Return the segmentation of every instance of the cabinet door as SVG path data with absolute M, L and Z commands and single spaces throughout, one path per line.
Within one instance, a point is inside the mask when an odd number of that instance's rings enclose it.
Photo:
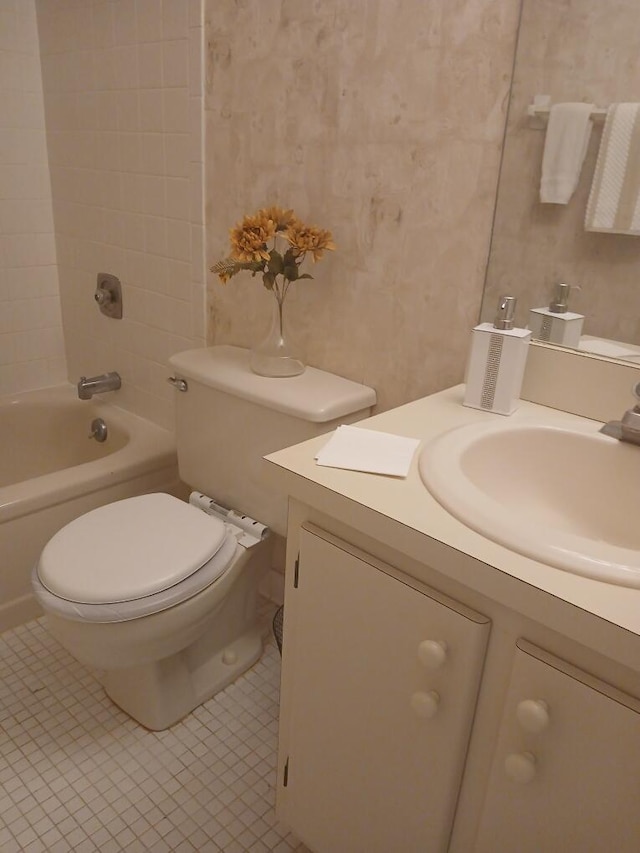
M 280 790 L 279 814 L 316 853 L 429 853 L 447 848 L 490 626 L 486 618 L 466 615 L 379 569 L 384 565 L 346 545 L 340 546 L 302 529 L 298 585 L 286 592 L 283 692 L 291 706 L 286 710 L 287 732 L 281 732 L 287 747 L 286 789 Z
M 640 849 L 640 703 L 523 641 L 519 641 L 498 742 L 474 853 L 632 853 Z

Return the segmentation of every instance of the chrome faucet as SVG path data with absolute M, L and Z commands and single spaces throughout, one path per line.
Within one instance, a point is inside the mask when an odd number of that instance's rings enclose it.
M 620 421 L 611 421 L 605 424 L 600 430 L 603 434 L 608 435 L 622 441 L 640 445 L 640 381 L 633 386 L 633 393 L 638 401 L 634 407 L 626 411 Z
M 116 371 L 89 378 L 82 376 L 77 384 L 77 390 L 79 399 L 84 400 L 89 400 L 96 394 L 117 390 L 121 387 L 121 377 Z

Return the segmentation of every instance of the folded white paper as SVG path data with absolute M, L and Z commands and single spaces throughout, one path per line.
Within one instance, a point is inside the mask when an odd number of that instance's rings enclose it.
M 407 476 L 414 453 L 420 443 L 420 439 L 412 439 L 391 434 L 345 425 L 341 425 L 333 434 L 327 443 L 316 455 L 317 465 L 402 477 Z

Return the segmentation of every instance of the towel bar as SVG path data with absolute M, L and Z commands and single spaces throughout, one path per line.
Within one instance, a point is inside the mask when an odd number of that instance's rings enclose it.
M 533 103 L 527 107 L 527 115 L 531 121 L 531 126 L 539 128 L 545 126 L 548 120 L 551 106 L 551 100 L 549 96 L 536 95 Z M 603 123 L 607 115 L 607 108 L 596 107 L 592 111 L 590 117 L 594 123 Z

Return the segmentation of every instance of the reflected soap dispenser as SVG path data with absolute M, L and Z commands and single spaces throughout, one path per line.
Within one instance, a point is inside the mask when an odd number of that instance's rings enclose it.
M 516 297 L 503 296 L 499 299 L 494 323 L 482 323 L 473 329 L 471 349 L 467 370 L 464 405 L 506 415 L 512 414 L 518 406 L 531 333 L 528 329 L 514 328 Z
M 569 285 L 565 283 L 560 283 L 556 285 L 548 308 L 541 308 L 531 309 L 529 313 L 529 325 L 533 338 L 538 340 L 575 348 L 579 346 L 582 330 L 584 315 L 568 311 L 568 305 L 571 289 L 580 289 L 575 285 Z

